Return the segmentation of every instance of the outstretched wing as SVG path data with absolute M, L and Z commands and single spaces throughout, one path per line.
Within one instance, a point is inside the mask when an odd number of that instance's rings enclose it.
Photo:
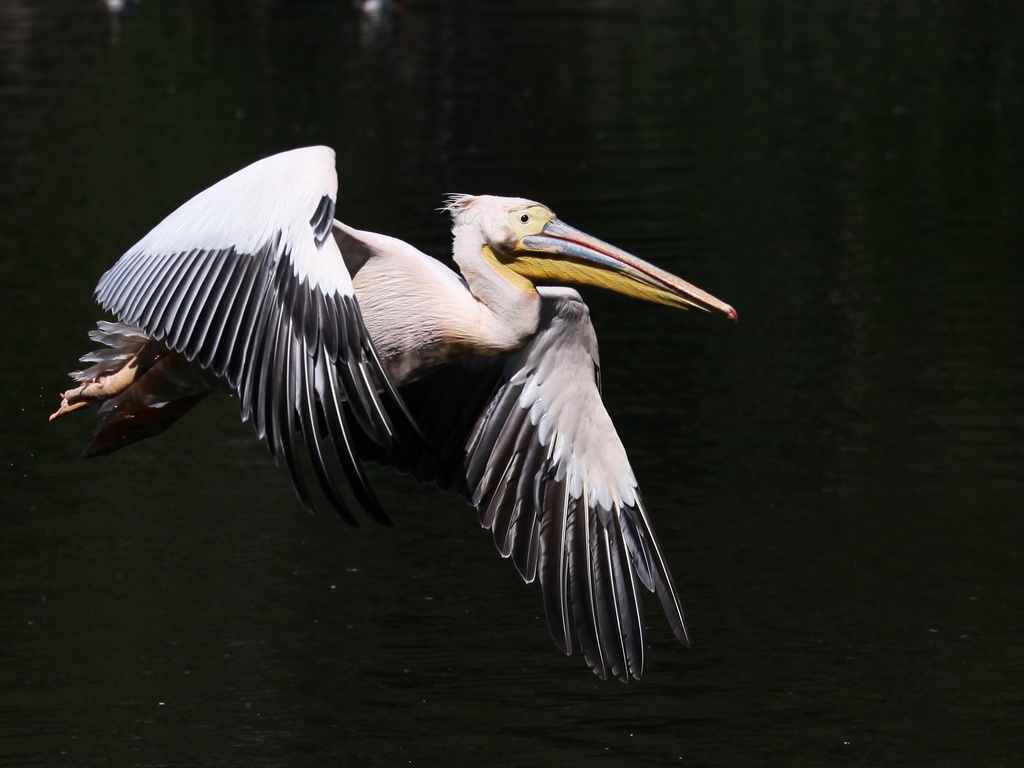
M 597 343 L 587 308 L 574 290 L 542 288 L 542 313 L 539 331 L 522 350 L 503 358 L 475 358 L 402 388 L 402 393 L 433 451 L 427 454 L 415 441 L 404 441 L 392 457 L 376 456 L 385 463 L 445 488 L 454 487 L 477 508 L 482 526 L 491 529 L 501 555 L 512 559 L 525 581 L 540 580 L 549 628 L 558 647 L 571 653 L 570 606 L 585 659 L 599 676 L 641 677 L 644 654 L 644 622 L 640 585 L 656 593 L 679 641 L 688 645 L 684 619 L 676 590 L 656 539 L 626 454 L 599 394 Z
M 322 146 L 289 151 L 258 161 L 205 190 L 173 212 L 132 248 L 101 278 L 96 290 L 97 301 L 124 322 L 135 326 L 223 380 L 240 396 L 242 420 L 252 419 L 257 434 L 266 441 L 275 459 L 283 456 L 300 499 L 308 508 L 313 505 L 299 462 L 297 442 L 303 439 L 321 487 L 340 515 L 355 523 L 327 467 L 326 439 L 332 441 L 354 493 L 363 507 L 383 523 L 387 521 L 364 475 L 353 446 L 354 432 L 345 415 L 350 414 L 374 443 L 390 449 L 395 431 L 379 391 L 390 404 L 404 408 L 372 346 L 356 301 L 350 275 L 331 231 L 338 185 L 333 150 Z

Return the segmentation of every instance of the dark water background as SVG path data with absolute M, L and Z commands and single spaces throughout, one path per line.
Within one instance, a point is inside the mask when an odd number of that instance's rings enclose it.
M 823 2 L 566 0 L 526 2 L 411 0 L 377 24 L 345 2 L 137 2 L 116 13 L 97 2 L 0 0 L 0 674 L 0 765 L 13 766 L 643 765 L 647 766 L 1024 765 L 1024 258 L 1024 4 L 989 1 Z M 626 686 L 594 679 L 578 656 L 563 658 L 548 639 L 537 588 L 523 585 L 461 502 L 382 473 L 375 484 L 397 527 L 348 529 L 328 514 L 306 516 L 231 401 L 210 401 L 168 435 L 100 461 L 77 458 L 95 424 L 92 415 L 46 424 L 96 318 L 90 292 L 100 273 L 165 214 L 206 185 L 266 153 L 321 142 L 338 150 L 341 218 L 446 253 L 449 225 L 435 209 L 446 192 L 517 194 L 548 202 L 565 220 L 672 270 L 737 306 L 740 324 L 587 292 L 602 345 L 606 399 L 628 449 L 684 599 L 695 647 L 681 649 L 649 601 L 650 649 L 644 681 Z

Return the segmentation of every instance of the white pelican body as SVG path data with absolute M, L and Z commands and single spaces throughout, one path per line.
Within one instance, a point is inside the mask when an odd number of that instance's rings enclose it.
M 640 677 L 643 667 L 643 616 L 639 585 L 656 592 L 678 640 L 688 645 L 682 610 L 621 442 L 600 398 L 597 343 L 587 308 L 573 289 L 536 287 L 535 282 L 557 279 L 596 285 L 676 307 L 698 307 L 737 317 L 733 308 L 681 280 L 562 223 L 546 207 L 524 199 L 460 196 L 450 198 L 454 255 L 462 276 L 396 238 L 357 230 L 334 220 L 337 180 L 332 149 L 314 146 L 263 159 L 204 191 L 175 211 L 125 254 L 100 280 L 95 296 L 118 322 L 101 322 L 91 337 L 109 347 L 81 358 L 93 366 L 72 376 L 82 383 L 65 394 L 56 416 L 100 400 L 103 420 L 85 455 L 99 455 L 162 431 L 210 391 L 233 392 L 276 459 L 283 455 L 302 503 L 313 506 L 296 452 L 303 443 L 326 500 L 347 520 L 355 522 L 326 462 L 332 444 L 360 506 L 381 522 L 388 522 L 363 475 L 362 464 L 373 460 L 463 494 L 526 581 L 540 580 L 549 627 L 559 648 L 570 653 L 570 603 L 584 657 L 599 676 Z

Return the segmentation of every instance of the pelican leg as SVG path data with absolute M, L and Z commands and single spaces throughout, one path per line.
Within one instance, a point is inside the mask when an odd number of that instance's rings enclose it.
M 94 403 L 105 401 L 122 393 L 150 368 L 156 359 L 150 359 L 144 368 L 139 362 L 145 348 L 132 357 L 121 369 L 86 381 L 82 384 L 62 393 L 62 401 L 58 410 L 49 416 L 50 422 L 65 414 Z

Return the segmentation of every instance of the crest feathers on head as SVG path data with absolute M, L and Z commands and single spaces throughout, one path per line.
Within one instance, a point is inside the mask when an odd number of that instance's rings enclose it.
M 449 194 L 444 199 L 444 205 L 438 210 L 450 213 L 453 219 L 463 214 L 471 207 L 476 198 L 475 196 L 466 194 Z

